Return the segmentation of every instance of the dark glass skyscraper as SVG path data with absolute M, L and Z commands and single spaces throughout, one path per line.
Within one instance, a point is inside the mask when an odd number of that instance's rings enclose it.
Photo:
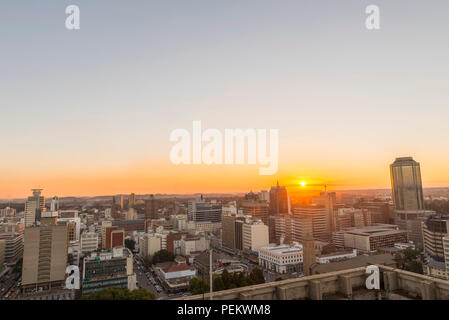
M 392 188 L 392 195 L 396 210 L 413 211 L 420 210 L 424 210 L 424 206 L 422 184 L 421 178 L 420 165 L 418 162 L 414 161 L 412 157 L 404 157 L 396 159 L 393 164 L 390 165 L 391 180 Z
M 278 182 L 276 186 L 271 188 L 270 193 L 269 215 L 275 215 L 283 213 L 289 213 L 288 202 L 288 196 L 286 188 L 283 186 L 279 186 Z

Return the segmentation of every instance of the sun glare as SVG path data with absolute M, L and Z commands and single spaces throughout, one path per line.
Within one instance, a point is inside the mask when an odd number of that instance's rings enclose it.
M 305 187 L 307 183 L 305 181 L 301 181 L 299 184 L 303 187 Z

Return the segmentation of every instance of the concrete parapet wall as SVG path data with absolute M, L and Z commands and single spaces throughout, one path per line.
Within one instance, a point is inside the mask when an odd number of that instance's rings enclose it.
M 326 297 L 338 295 L 343 298 L 353 298 L 354 291 L 365 288 L 365 283 L 367 276 L 365 267 L 360 267 L 352 269 L 285 280 L 227 290 L 220 291 L 213 294 L 214 300 L 300 300 L 304 299 L 317 300 L 327 299 Z M 395 292 L 399 292 L 413 295 L 424 300 L 449 300 L 449 281 L 434 278 L 398 269 L 384 266 L 378 266 L 380 270 L 381 290 L 389 296 Z M 209 293 L 203 295 L 198 295 L 180 298 L 177 300 L 209 300 Z

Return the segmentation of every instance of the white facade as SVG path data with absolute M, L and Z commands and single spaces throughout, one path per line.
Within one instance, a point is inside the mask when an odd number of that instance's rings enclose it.
M 337 253 L 326 255 L 316 257 L 316 262 L 320 264 L 326 264 L 336 260 L 347 259 L 353 258 L 357 257 L 357 250 L 353 248 L 352 252 Z
M 181 253 L 184 257 L 191 254 L 191 252 L 208 250 L 210 247 L 210 241 L 203 236 L 202 237 L 188 238 L 184 238 L 180 240 L 181 244 Z
M 242 228 L 243 248 L 244 250 L 248 250 L 253 252 L 257 252 L 259 248 L 269 246 L 269 233 L 268 226 L 265 225 L 260 221 L 256 222 L 243 224 Z
M 292 245 L 285 245 L 273 246 L 261 247 L 259 250 L 259 265 L 266 269 L 274 271 L 278 273 L 285 273 L 302 270 L 303 260 L 303 246 L 297 242 Z
M 139 243 L 140 255 L 143 257 L 150 257 L 154 255 L 157 252 L 161 250 L 161 238 L 155 236 L 150 234 L 145 234 L 139 239 Z
M 81 236 L 80 245 L 82 254 L 86 254 L 95 251 L 99 248 L 99 237 L 97 233 L 93 232 L 84 232 Z

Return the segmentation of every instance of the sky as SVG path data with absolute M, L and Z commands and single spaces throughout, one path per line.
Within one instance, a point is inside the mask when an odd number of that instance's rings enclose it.
M 136 0 L 132 1 L 96 0 L 53 0 L 0 1 L 0 198 L 26 197 L 32 188 L 42 187 L 46 196 L 84 196 L 126 193 L 242 192 L 269 188 L 278 178 L 282 185 L 305 180 L 315 185 L 326 184 L 338 189 L 390 188 L 389 166 L 397 156 L 411 156 L 421 164 L 424 187 L 449 186 L 449 126 L 449 45 L 447 39 L 449 3 L 445 0 L 420 1 L 352 0 L 332 1 L 274 0 Z M 178 127 L 191 131 L 193 120 L 201 120 L 203 128 L 230 129 L 238 128 L 279 129 L 279 170 L 274 176 L 259 176 L 259 165 L 175 165 L 170 162 L 170 133 Z M 369 31 L 365 26 L 365 7 L 374 3 L 380 7 L 380 30 Z M 65 8 L 73 3 L 80 7 L 80 30 L 67 30 Z

